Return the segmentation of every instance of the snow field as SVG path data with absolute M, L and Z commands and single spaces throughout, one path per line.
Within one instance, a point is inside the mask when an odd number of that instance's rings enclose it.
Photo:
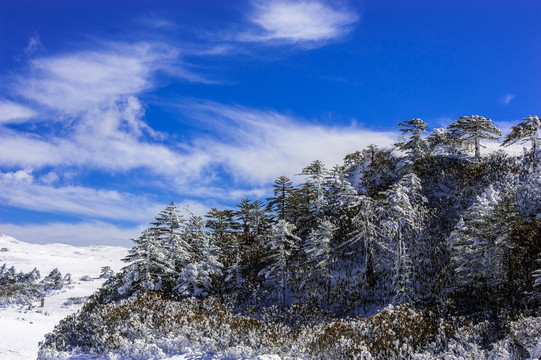
M 0 235 L 0 249 L 8 249 L 0 252 L 0 265 L 6 263 L 8 267 L 14 266 L 17 271 L 30 272 L 35 266 L 40 272 L 42 278 L 56 267 L 62 274 L 71 273 L 72 277 L 72 284 L 66 286 L 62 289 L 45 298 L 44 307 L 40 307 L 39 301 L 27 306 L 16 305 L 0 306 L 0 360 L 27 360 L 36 358 L 38 349 L 38 343 L 43 340 L 44 334 L 50 332 L 60 320 L 79 309 L 83 302 L 77 298 L 89 296 L 103 284 L 104 279 L 98 279 L 102 266 L 109 266 L 116 272 L 124 265 L 121 259 L 125 257 L 128 249 L 123 247 L 101 246 L 77 247 L 61 244 L 38 245 L 25 243 L 5 235 Z M 86 275 L 90 276 L 92 281 L 80 281 L 81 277 Z M 71 305 L 64 304 L 71 301 Z

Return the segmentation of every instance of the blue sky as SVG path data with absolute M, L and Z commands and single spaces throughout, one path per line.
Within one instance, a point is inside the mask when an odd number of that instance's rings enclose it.
M 320 159 L 330 167 L 341 162 L 344 156 L 371 144 L 387 147 L 397 139 L 397 122 L 419 116 L 433 128 L 446 126 L 461 115 L 478 114 L 491 118 L 504 129 L 533 114 L 540 114 L 541 2 L 536 0 L 450 1 L 415 0 L 349 1 L 185 1 L 24 1 L 0 0 L 0 232 L 31 243 L 64 242 L 74 244 L 127 244 L 172 200 L 202 215 L 211 207 L 234 206 L 241 197 L 265 199 L 275 178 L 283 174 L 292 178 L 313 160 Z

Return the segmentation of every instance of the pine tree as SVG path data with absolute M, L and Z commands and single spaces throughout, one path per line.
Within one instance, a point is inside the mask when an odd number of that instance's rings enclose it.
M 291 180 L 285 176 L 281 176 L 277 179 L 276 179 L 273 185 L 273 191 L 274 197 L 269 198 L 265 199 L 268 201 L 268 208 L 275 211 L 277 213 L 280 220 L 287 220 L 289 216 L 291 206 L 290 205 L 290 196 L 293 189 L 293 185 Z
M 322 213 L 316 212 L 315 204 L 317 197 L 317 191 L 313 183 L 309 181 L 305 181 L 300 186 L 293 189 L 289 197 L 289 204 L 290 208 L 289 212 L 288 221 L 295 225 L 297 235 L 304 238 L 316 225 L 318 217 L 321 217 Z
M 229 286 L 233 285 L 236 289 L 249 292 L 250 300 L 257 298 L 257 289 L 261 286 L 258 274 L 264 266 L 266 240 L 270 231 L 272 216 L 268 211 L 265 205 L 260 200 L 251 201 L 247 199 L 242 199 L 240 203 L 237 205 L 238 209 L 235 213 L 235 218 L 240 227 L 240 232 L 238 235 L 238 243 L 239 247 L 235 254 L 233 263 L 227 265 L 226 274 L 226 281 Z M 242 293 L 237 292 L 238 296 L 245 297 L 246 293 Z
M 389 246 L 381 235 L 378 224 L 380 219 L 376 203 L 372 198 L 365 196 L 361 196 L 356 199 L 356 203 L 354 208 L 355 212 L 352 217 L 351 224 L 351 230 L 347 235 L 348 240 L 340 245 L 342 249 L 342 261 L 346 260 L 347 254 L 351 254 L 353 258 L 351 264 L 344 262 L 342 266 L 347 273 L 351 273 L 351 270 L 347 269 L 348 266 L 353 267 L 359 266 L 360 270 L 359 277 L 359 285 L 363 290 L 364 294 L 360 294 L 366 299 L 362 299 L 363 305 L 366 305 L 367 291 L 372 291 L 378 279 L 382 280 L 382 276 L 378 276 L 379 266 L 383 263 L 378 260 L 379 256 L 386 258 L 390 250 Z
M 511 274 L 511 254 L 516 245 L 512 238 L 513 230 L 521 223 L 518 213 L 509 197 L 502 197 L 500 192 L 489 186 L 486 190 L 468 210 L 459 222 L 450 237 L 451 254 L 456 276 L 455 283 L 460 291 L 473 291 L 478 304 L 487 307 L 489 302 L 493 306 L 495 301 L 510 300 L 511 290 L 514 286 Z
M 242 198 L 236 206 L 238 210 L 236 210 L 233 214 L 239 225 L 240 234 L 240 238 L 242 238 L 243 243 L 247 244 L 253 242 L 253 210 L 255 207 L 254 203 L 248 198 Z
M 100 274 L 99 278 L 102 278 L 107 279 L 113 276 L 114 274 L 114 272 L 110 266 L 105 266 L 101 268 Z
M 156 239 L 164 249 L 171 249 L 182 235 L 182 229 L 185 221 L 177 205 L 172 201 L 167 207 L 156 216 L 155 220 L 152 224 L 153 233 Z
M 400 130 L 403 134 L 401 137 L 399 142 L 394 145 L 401 150 L 407 152 L 411 160 L 414 161 L 429 152 L 429 145 L 427 141 L 422 138 L 422 134 L 426 132 L 426 128 L 428 124 L 419 118 L 415 118 L 410 120 L 406 120 L 397 124 L 402 127 Z M 409 135 L 409 139 L 405 137 Z
M 429 150 L 432 155 L 456 155 L 457 150 L 460 146 L 461 141 L 457 139 L 449 132 L 444 128 L 435 128 L 426 138 L 429 146 Z
M 42 281 L 42 285 L 43 284 L 46 290 L 51 289 L 56 289 L 54 290 L 62 289 L 64 283 L 62 275 L 58 268 L 54 268 Z M 14 269 L 13 267 L 9 270 L 13 269 L 13 273 L 14 273 Z
M 185 241 L 190 247 L 191 253 L 188 262 L 176 275 L 176 284 L 175 289 L 181 296 L 207 296 L 212 290 L 213 281 L 222 275 L 222 270 L 223 266 L 218 259 L 217 249 L 212 243 L 212 238 L 210 232 L 205 230 L 203 218 L 192 214 L 186 225 L 185 234 Z
M 243 239 L 236 231 L 242 226 L 236 222 L 235 215 L 235 211 L 231 210 L 219 210 L 213 208 L 205 215 L 208 219 L 205 226 L 210 229 L 212 233 L 213 243 L 218 244 L 221 250 L 222 257 L 221 262 L 225 266 L 227 275 L 225 280 L 227 282 L 234 281 L 234 287 L 239 288 L 243 281 L 241 265 L 241 256 L 243 249 Z
M 332 246 L 332 239 L 337 227 L 333 225 L 329 219 L 323 219 L 317 228 L 312 231 L 304 243 L 303 249 L 306 257 L 306 260 L 304 268 L 303 281 L 301 288 L 304 292 L 308 292 L 312 297 L 316 297 L 319 303 L 325 306 L 329 305 L 330 301 L 332 272 L 331 271 L 334 253 Z
M 344 162 L 345 170 L 348 174 L 348 180 L 356 191 L 362 195 L 367 195 L 372 197 L 376 197 L 378 193 L 387 189 L 390 185 L 396 181 L 398 177 L 396 171 L 396 160 L 393 156 L 390 151 L 381 150 L 375 145 L 370 145 L 368 148 L 345 157 Z
M 455 283 L 459 286 L 470 286 L 480 279 L 489 276 L 489 269 L 485 267 L 485 253 L 490 245 L 490 239 L 486 239 L 487 233 L 487 220 L 496 205 L 500 200 L 499 192 L 490 186 L 467 211 L 457 224 L 454 231 L 450 234 L 450 247 L 456 275 Z
M 168 291 L 172 278 L 175 269 L 175 265 L 167 247 L 164 246 L 159 230 L 155 228 L 147 228 L 138 239 L 131 239 L 135 244 L 129 251 L 127 256 L 122 260 L 129 264 L 121 270 L 123 274 L 122 284 L 119 289 L 119 293 L 130 295 L 144 290 L 151 291 Z
M 297 242 L 300 242 L 300 238 L 293 234 L 295 226 L 284 220 L 280 220 L 272 227 L 268 241 L 267 260 L 270 264 L 259 273 L 274 284 L 273 285 L 278 287 L 278 301 L 282 306 L 286 306 L 286 295 L 289 282 L 291 278 L 291 268 L 290 268 L 292 255 L 297 249 Z
M 524 121 L 516 125 L 511 128 L 511 133 L 507 135 L 505 140 L 501 146 L 508 146 L 517 142 L 520 141 L 523 143 L 530 140 L 531 146 L 531 151 L 534 155 L 538 153 L 539 147 L 539 131 L 541 128 L 541 119 L 536 115 L 531 115 L 528 117 L 523 119 Z
M 425 227 L 429 212 L 425 205 L 427 200 L 422 194 L 420 179 L 414 174 L 408 174 L 384 193 L 386 201 L 384 218 L 381 224 L 380 231 L 389 240 L 389 244 L 393 250 L 393 279 L 394 303 L 402 303 L 412 301 L 415 295 L 414 282 L 418 277 L 418 271 L 417 266 L 427 254 L 421 251 L 424 241 Z
M 325 205 L 325 191 L 324 187 L 326 178 L 328 175 L 328 171 L 325 166 L 320 160 L 314 161 L 308 166 L 303 169 L 301 175 L 308 176 L 310 183 L 314 186 L 316 196 L 313 202 L 313 206 L 317 217 L 322 217 Z
M 14 266 L 11 267 L 5 270 L 6 264 L 4 264 L 3 271 L 2 279 L 5 280 L 7 280 L 14 281 L 16 277 L 16 271 Z
M 519 214 L 514 194 L 511 195 L 510 189 L 506 189 L 506 193 L 501 194 L 501 200 L 496 204 L 487 219 L 486 238 L 491 240 L 489 248 L 485 255 L 487 259 L 486 264 L 489 269 L 490 276 L 487 281 L 488 285 L 497 291 L 496 298 L 504 304 L 508 304 L 514 307 L 521 297 L 520 293 L 524 291 L 523 282 L 514 269 L 523 267 L 527 264 L 516 264 L 523 257 L 516 241 L 516 232 L 524 220 Z
M 26 275 L 26 281 L 32 283 L 36 282 L 41 276 L 39 270 L 36 268 L 34 268 L 31 272 Z
M 238 210 L 234 212 L 234 216 L 241 231 L 240 237 L 242 238 L 245 245 L 253 245 L 259 243 L 263 234 L 268 230 L 271 219 L 263 203 L 258 200 L 253 201 L 243 198 L 239 204 L 237 204 Z
M 492 120 L 478 115 L 470 115 L 468 116 L 460 116 L 460 119 L 453 122 L 448 128 L 451 135 L 459 142 L 468 145 L 473 144 L 475 151 L 475 159 L 480 159 L 480 139 L 494 140 L 498 138 L 493 135 L 502 136 L 501 132 L 497 127 L 493 125 Z
M 235 216 L 235 211 L 227 209 L 225 210 L 219 210 L 213 207 L 205 216 L 208 220 L 206 221 L 205 226 L 211 230 L 217 243 L 221 244 L 221 246 L 226 247 L 236 238 L 235 233 L 239 228 L 239 223 L 238 225 L 234 218 Z

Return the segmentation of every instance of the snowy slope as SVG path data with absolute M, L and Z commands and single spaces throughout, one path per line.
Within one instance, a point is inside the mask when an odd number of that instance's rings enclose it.
M 43 340 L 44 334 L 50 332 L 61 319 L 78 310 L 82 304 L 65 305 L 67 299 L 88 296 L 99 288 L 104 280 L 98 278 L 102 266 L 110 266 L 116 273 L 124 264 L 121 260 L 127 253 L 128 249 L 123 247 L 101 246 L 77 247 L 61 244 L 38 245 L 25 243 L 5 235 L 0 235 L 0 249 L 8 249 L 0 252 L 0 266 L 5 263 L 9 267 L 14 266 L 17 271 L 30 272 L 35 266 L 40 271 L 42 278 L 56 267 L 62 274 L 71 273 L 73 284 L 45 298 L 45 306 L 41 309 L 39 302 L 34 303 L 32 310 L 25 306 L 0 306 L 0 360 L 27 360 L 36 358 L 38 347 L 38 342 Z M 81 277 L 87 275 L 92 277 L 92 281 L 80 281 Z
M 38 300 L 30 310 L 28 306 L 0 305 L 0 360 L 28 360 L 37 358 L 38 343 L 43 340 L 46 333 L 51 332 L 61 319 L 75 312 L 81 307 L 83 303 L 65 304 L 71 298 L 86 297 L 96 291 L 103 284 L 104 280 L 98 277 L 103 266 L 109 266 L 117 273 L 125 264 L 120 260 L 127 255 L 128 247 L 99 246 L 77 247 L 63 244 L 49 244 L 45 245 L 31 244 L 19 241 L 10 236 L 0 235 L 0 249 L 4 248 L 9 251 L 0 251 L 0 266 L 5 263 L 9 267 L 14 266 L 17 271 L 30 272 L 35 266 L 40 271 L 42 278 L 56 267 L 62 274 L 71 273 L 73 284 L 59 291 L 52 294 L 45 299 L 45 306 L 41 308 Z M 193 353 L 186 355 L 179 355 L 166 358 L 170 360 L 182 360 L 189 359 L 196 360 L 225 359 L 219 354 L 204 354 Z M 272 355 L 264 355 L 255 358 L 259 360 L 276 360 L 280 358 Z M 86 275 L 90 276 L 93 280 L 89 281 L 79 280 Z

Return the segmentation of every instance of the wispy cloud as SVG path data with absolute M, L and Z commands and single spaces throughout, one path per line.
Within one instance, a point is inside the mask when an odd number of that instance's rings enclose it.
M 47 166 L 69 166 L 120 172 L 138 168 L 148 169 L 157 174 L 167 176 L 177 175 L 177 169 L 198 173 L 200 159 L 192 153 L 187 158 L 182 151 L 172 148 L 159 141 L 165 135 L 153 131 L 144 120 L 144 109 L 138 98 L 144 92 L 156 87 L 155 74 L 161 72 L 190 81 L 198 81 L 182 68 L 178 49 L 169 45 L 141 43 L 131 45 L 111 43 L 91 51 L 82 51 L 49 57 L 38 58 L 31 61 L 32 72 L 21 74 L 16 82 L 11 84 L 12 91 L 29 104 L 34 105 L 34 109 L 6 100 L 0 102 L 0 124 L 20 122 L 39 113 L 42 126 L 22 131 L 2 127 L 0 133 L 0 165 L 23 168 L 29 167 L 38 169 Z M 56 128 L 50 123 L 61 123 Z
M 501 99 L 502 103 L 506 105 L 509 105 L 512 100 L 516 98 L 516 95 L 512 94 L 505 94 Z
M 186 100 L 182 106 L 185 113 L 217 131 L 219 135 L 213 139 L 198 139 L 195 146 L 211 156 L 211 163 L 226 169 L 237 179 L 255 185 L 266 184 L 281 175 L 290 176 L 297 173 L 313 160 L 320 160 L 330 166 L 340 163 L 345 155 L 371 144 L 387 146 L 395 142 L 396 134 L 391 132 L 379 132 L 357 127 L 335 127 L 310 123 L 294 117 L 285 115 L 271 110 L 265 111 L 239 106 L 231 106 L 208 101 L 200 101 Z
M 36 179 L 29 168 L 12 172 L 0 173 L 0 200 L 4 205 L 36 211 L 75 215 L 82 217 L 121 220 L 132 222 L 140 222 L 150 219 L 161 210 L 161 205 L 151 201 L 142 195 L 136 195 L 109 190 L 105 190 L 78 186 L 53 186 L 50 182 L 50 177 L 55 175 L 46 175 L 41 179 Z
M 142 43 L 133 45 L 114 43 L 97 50 L 76 52 L 57 56 L 39 58 L 31 61 L 32 73 L 22 75 L 14 86 L 14 90 L 20 95 L 27 99 L 56 110 L 74 113 L 108 105 L 123 97 L 143 92 L 153 87 L 152 76 L 155 72 L 173 70 L 172 62 L 179 56 L 178 51 L 172 46 Z
M 35 53 L 44 49 L 44 48 L 41 42 L 40 37 L 38 33 L 34 33 L 30 38 L 26 47 L 24 51 L 26 55 L 31 55 Z
M 250 22 L 255 25 L 253 31 L 241 33 L 237 39 L 241 41 L 260 42 L 315 43 L 341 37 L 351 31 L 352 25 L 358 21 L 358 15 L 347 9 L 334 7 L 322 1 L 264 1 L 255 3 L 253 12 L 249 16 Z
M 157 132 L 145 122 L 145 105 L 140 102 L 141 95 L 156 88 L 156 74 L 163 73 L 190 81 L 200 81 L 182 65 L 179 47 L 160 44 L 138 43 L 133 45 L 110 43 L 95 49 L 33 59 L 30 72 L 22 75 L 10 86 L 19 101 L 0 100 L 0 165 L 0 201 L 6 206 L 105 221 L 149 221 L 164 205 L 143 196 L 107 188 L 65 185 L 63 173 L 72 172 L 74 179 L 83 179 L 91 170 L 125 175 L 131 172 L 144 172 L 145 176 L 136 180 L 143 187 L 155 186 L 158 194 L 161 188 L 174 195 L 195 199 L 189 206 L 195 213 L 203 213 L 206 205 L 196 200 L 214 198 L 215 203 L 235 201 L 244 196 L 260 198 L 267 196 L 268 184 L 281 175 L 293 176 L 312 161 L 318 159 L 330 166 L 341 162 L 343 156 L 373 143 L 383 146 L 391 145 L 397 136 L 393 133 L 372 131 L 355 126 L 343 128 L 311 123 L 297 117 L 270 110 L 262 110 L 201 100 L 181 100 L 180 110 L 186 118 L 210 129 L 181 143 L 171 141 L 176 135 Z M 298 33 L 287 27 L 273 32 L 271 38 L 292 41 L 316 41 L 338 36 L 344 28 L 337 25 L 351 20 L 330 22 L 336 29 L 320 36 L 314 32 Z M 313 21 L 313 9 L 326 10 L 324 3 L 301 2 L 291 3 L 279 2 L 277 6 L 293 6 L 295 17 L 303 8 Z M 34 117 L 38 119 L 30 126 L 7 126 Z M 330 8 L 331 19 L 352 16 Z M 268 11 L 277 11 L 272 3 L 264 3 Z M 315 24 L 325 21 L 317 17 Z
M 130 97 L 124 101 L 116 104 L 107 109 L 98 109 L 86 113 L 69 126 L 65 126 L 62 130 L 49 134 L 29 133 L 3 128 L 0 137 L 0 141 L 3 145 L 0 149 L 0 166 L 42 168 L 48 166 L 66 166 L 120 172 L 128 171 L 137 168 L 144 168 L 161 175 L 173 175 L 181 168 L 187 171 L 198 171 L 198 159 L 192 154 L 188 157 L 158 141 L 150 141 L 159 138 L 160 134 L 156 133 L 143 122 L 141 106 L 136 98 Z
M 150 28 L 155 29 L 173 29 L 177 28 L 177 25 L 173 22 L 165 18 L 152 15 L 148 15 L 140 18 L 139 21 L 142 24 Z
M 30 118 L 36 116 L 36 111 L 26 106 L 21 105 L 7 100 L 0 99 L 0 124 L 5 123 L 19 123 L 24 122 Z

